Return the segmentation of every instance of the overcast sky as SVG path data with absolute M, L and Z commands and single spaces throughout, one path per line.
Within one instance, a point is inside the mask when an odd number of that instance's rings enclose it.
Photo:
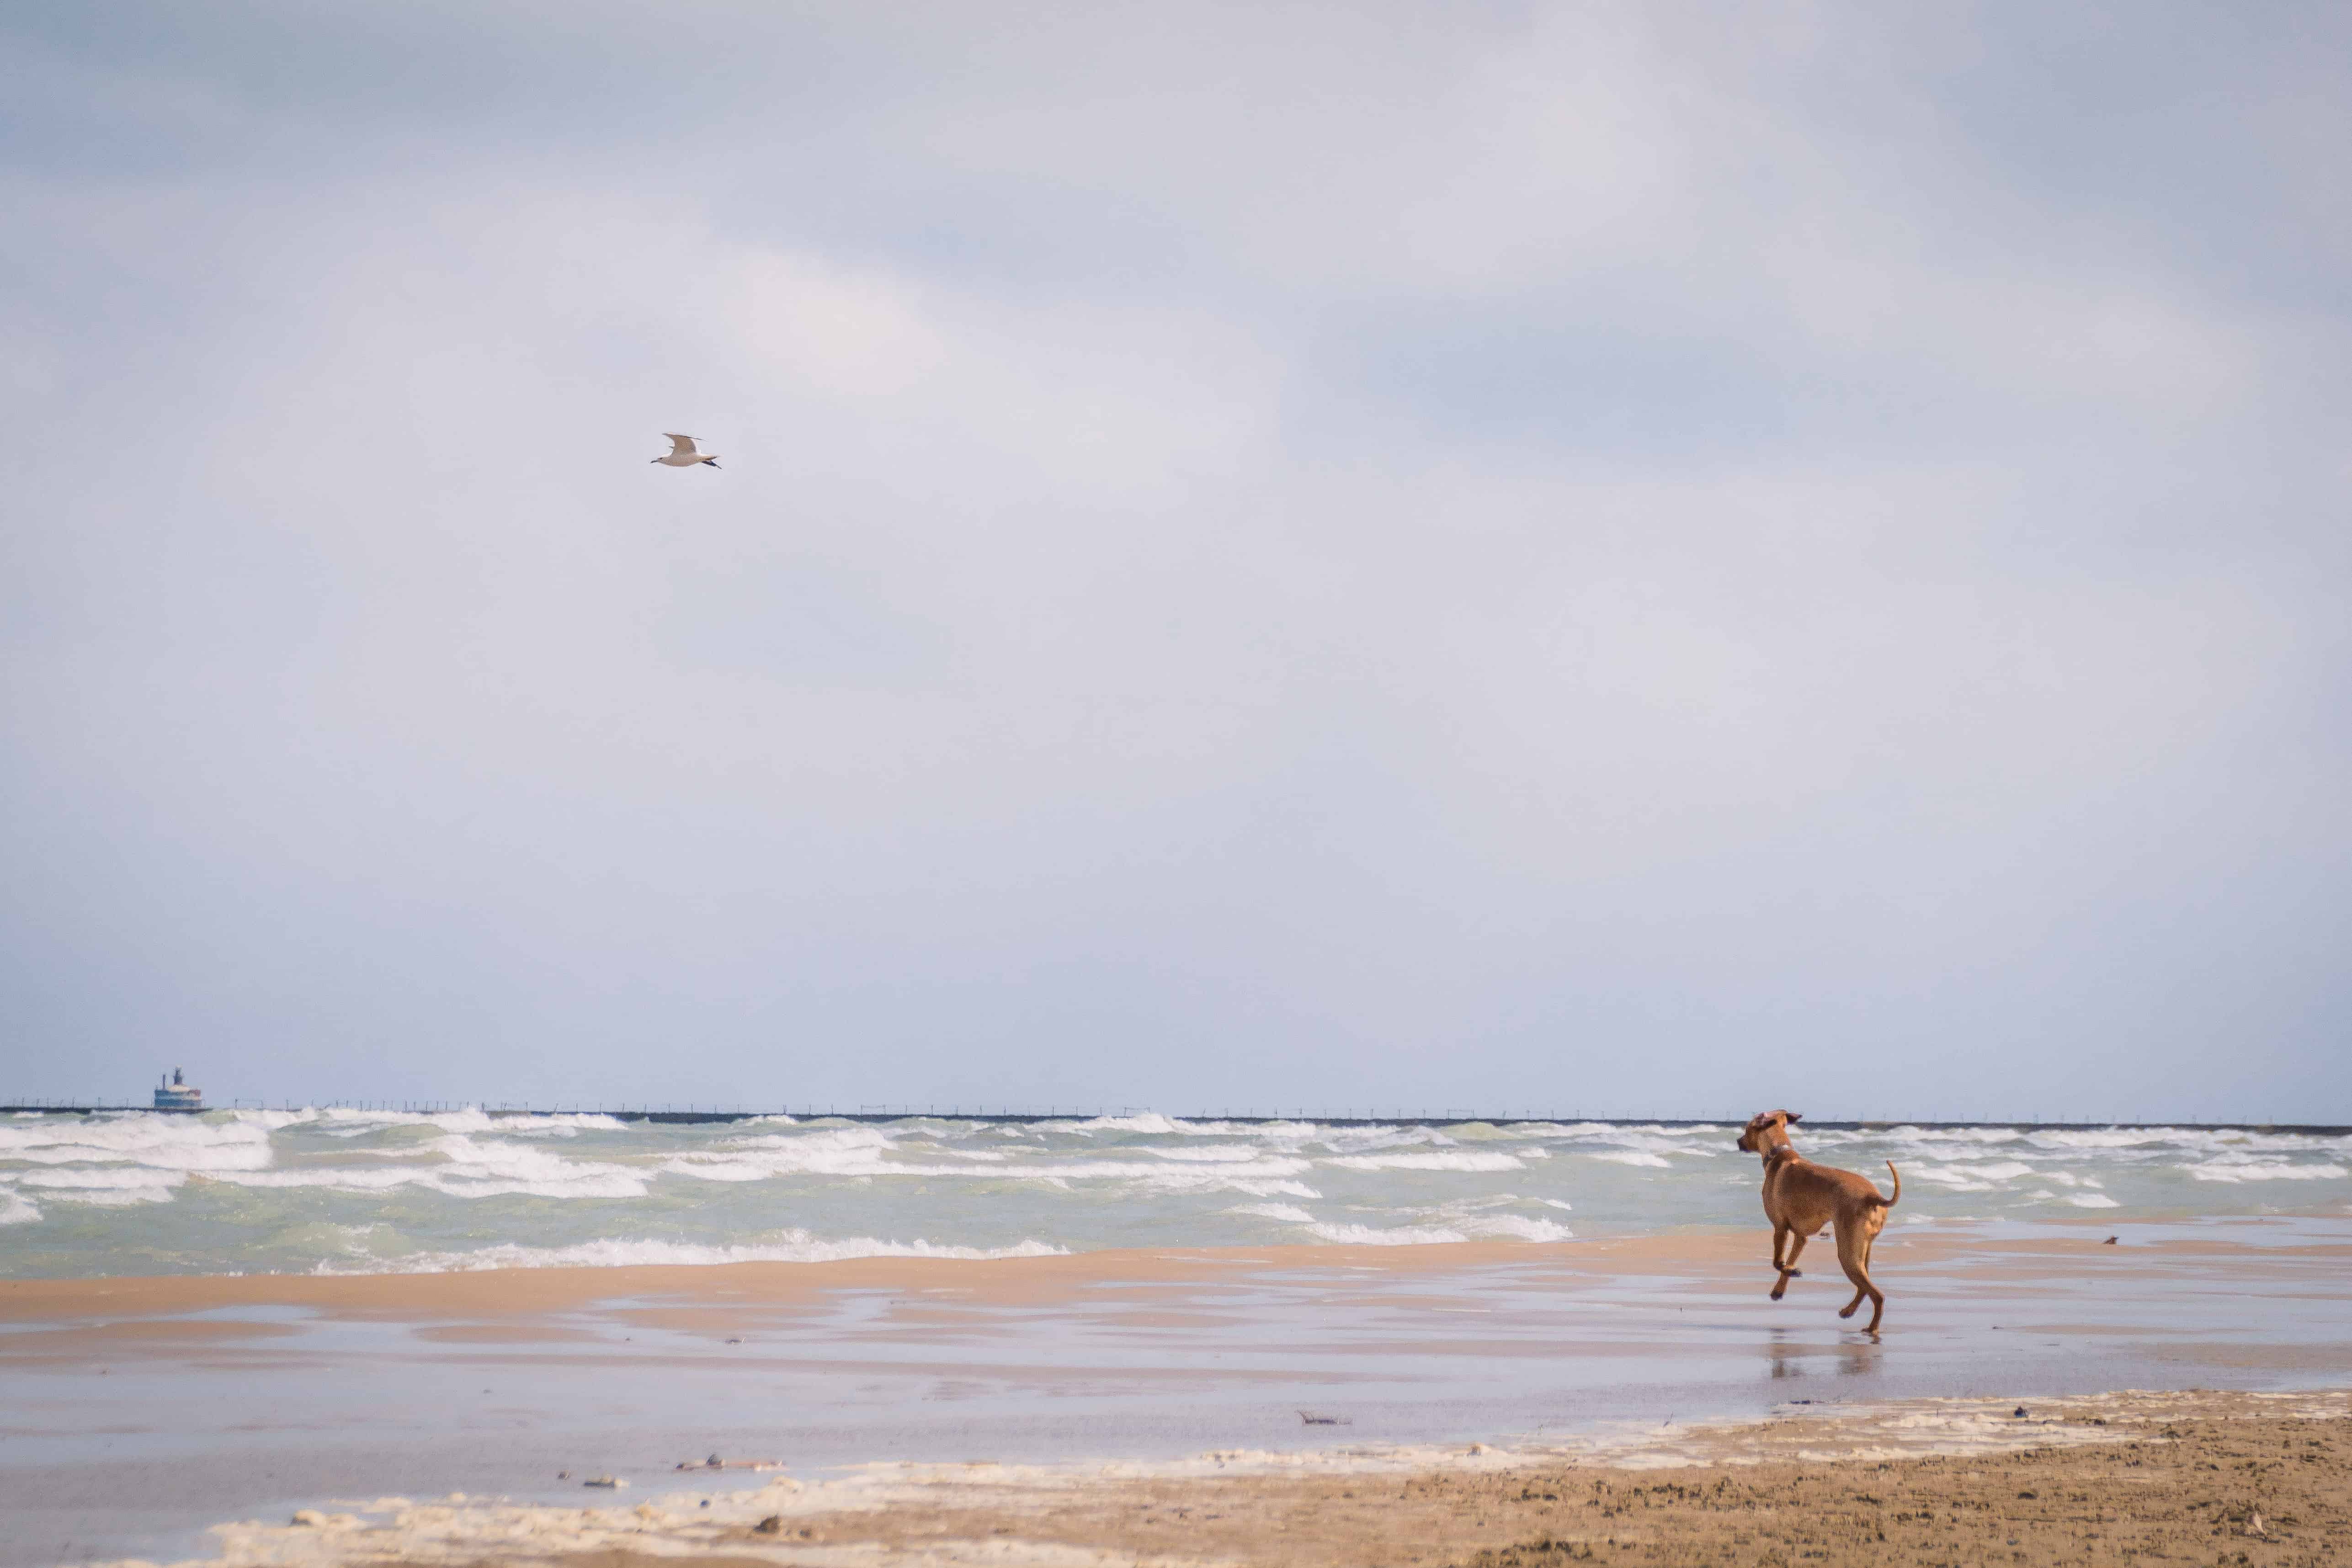
M 0 1095 L 134 1095 L 175 1063 L 214 1096 L 1538 1110 L 1666 1113 L 2352 1118 L 2352 14 L 2340 5 L 1591 5 L 163 4 L 0 12 L 0 313 L 6 733 L 0 744 Z M 667 429 L 702 436 L 721 469 L 651 466 Z

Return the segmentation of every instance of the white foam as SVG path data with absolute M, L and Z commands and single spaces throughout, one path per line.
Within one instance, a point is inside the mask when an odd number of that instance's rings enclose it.
M 1613 1151 L 1583 1151 L 1584 1156 L 1594 1160 L 1639 1167 L 1671 1168 L 1671 1161 L 1657 1155 L 1639 1150 L 1617 1150 Z
M 41 1209 L 10 1186 L 0 1186 L 0 1226 L 39 1222 L 44 1218 Z
M 1238 1206 L 1224 1210 L 1230 1214 L 1252 1216 L 1279 1220 L 1291 1223 L 1315 1224 L 1314 1216 L 1307 1211 L 1292 1205 L 1275 1203 L 1262 1203 Z
M 2102 1194 L 2095 1193 L 2078 1193 L 2069 1197 L 2066 1201 L 2074 1206 L 2087 1208 L 2113 1208 L 2120 1207 L 2117 1201 Z
M 1068 1249 L 1033 1240 L 994 1249 L 936 1244 L 922 1240 L 901 1242 L 865 1237 L 826 1239 L 793 1228 L 763 1242 L 719 1246 L 641 1239 L 597 1240 L 560 1247 L 535 1247 L 504 1244 L 469 1251 L 425 1253 L 383 1262 L 369 1269 L 318 1267 L 317 1273 L 389 1272 L 451 1272 L 523 1268 L 593 1268 L 644 1266 L 703 1266 L 759 1261 L 813 1262 L 881 1257 L 981 1260 L 1066 1255 Z

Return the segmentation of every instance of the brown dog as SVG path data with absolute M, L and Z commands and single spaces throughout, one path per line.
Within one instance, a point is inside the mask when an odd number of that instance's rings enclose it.
M 1833 1222 L 1839 1262 L 1857 1292 L 1838 1316 L 1852 1317 L 1866 1295 L 1874 1310 L 1866 1332 L 1877 1332 L 1885 1299 L 1869 1277 L 1868 1267 L 1873 1246 L 1900 1193 L 1900 1173 L 1888 1162 L 1895 1195 L 1882 1197 L 1870 1179 L 1853 1172 L 1813 1164 L 1798 1154 L 1788 1137 L 1788 1126 L 1801 1120 L 1801 1114 L 1777 1110 L 1754 1115 L 1736 1143 L 1740 1150 L 1760 1154 L 1763 1163 L 1762 1202 L 1773 1228 L 1773 1265 L 1780 1274 L 1769 1299 L 1781 1300 L 1790 1279 L 1801 1276 L 1795 1263 L 1808 1239 Z

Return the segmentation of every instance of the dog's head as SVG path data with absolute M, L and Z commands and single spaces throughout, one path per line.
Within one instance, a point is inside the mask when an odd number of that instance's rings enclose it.
M 1764 1152 L 1777 1145 L 1788 1145 L 1787 1127 L 1801 1121 L 1802 1114 L 1783 1110 L 1761 1112 L 1752 1117 L 1737 1141 L 1736 1147 L 1746 1152 Z

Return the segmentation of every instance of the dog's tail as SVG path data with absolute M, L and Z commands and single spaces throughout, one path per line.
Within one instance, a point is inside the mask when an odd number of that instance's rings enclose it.
M 1899 1200 L 1901 1188 L 1899 1173 L 1890 1160 L 1885 1162 L 1893 1180 L 1893 1196 L 1878 1198 L 1874 1192 L 1874 1199 L 1883 1207 L 1892 1208 Z

